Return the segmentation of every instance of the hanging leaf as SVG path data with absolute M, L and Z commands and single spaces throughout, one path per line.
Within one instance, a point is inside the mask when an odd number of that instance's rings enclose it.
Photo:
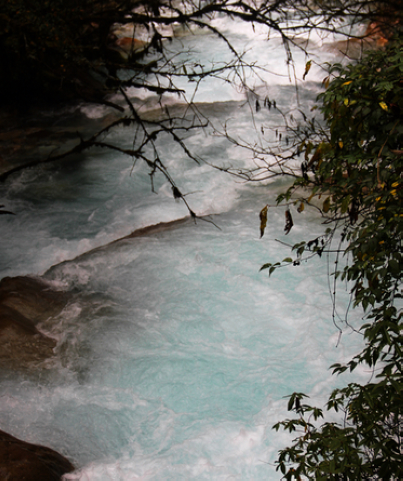
M 303 211 L 305 207 L 304 202 L 301 202 L 298 208 L 297 207 L 297 211 L 300 213 L 303 212 Z
M 399 263 L 399 262 L 394 259 L 390 259 L 388 262 L 388 266 L 389 270 L 393 276 L 393 277 L 398 278 L 401 273 L 401 267 Z
M 267 216 L 268 206 L 266 205 L 260 212 L 260 238 L 262 238 L 264 234 L 264 231 L 266 227 L 267 223 Z
M 172 189 L 173 195 L 175 199 L 179 199 L 183 197 L 182 193 L 179 190 L 176 186 L 172 186 Z
M 306 63 L 305 70 L 303 77 L 303 80 L 305 80 L 305 78 L 308 73 L 310 69 L 312 64 L 311 60 L 310 60 Z
M 301 171 L 303 179 L 307 181 L 309 180 L 308 174 L 307 173 L 308 169 L 307 162 L 303 161 L 301 165 Z
M 348 211 L 348 213 L 350 220 L 351 224 L 353 225 L 357 222 L 359 214 L 359 204 L 357 200 L 358 199 L 353 199 L 353 200 L 350 207 Z
M 322 82 L 322 86 L 326 89 L 327 89 L 330 83 L 330 77 L 328 76 L 324 78 Z
M 272 265 L 271 263 L 268 263 L 264 264 L 262 267 L 261 265 L 260 271 L 270 268 Z
M 293 408 L 294 404 L 295 396 L 290 396 L 290 399 L 289 399 L 287 407 L 288 411 L 291 411 Z
M 286 221 L 285 224 L 284 231 L 286 235 L 289 233 L 292 228 L 294 224 L 293 223 L 292 217 L 289 209 L 287 209 L 285 213 L 285 217 Z
M 351 196 L 349 195 L 347 195 L 347 196 L 343 198 L 343 200 L 341 204 L 341 209 L 340 209 L 342 214 L 346 213 L 350 204 L 350 200 Z
M 315 191 L 313 191 L 307 200 L 307 203 L 311 202 L 312 199 L 315 195 Z
M 269 269 L 269 278 L 273 272 L 279 267 L 280 267 L 280 263 L 278 262 L 274 264 L 268 263 L 264 264 L 260 269 L 260 271 L 264 270 L 265 269 Z
M 310 142 L 306 145 L 305 152 L 304 156 L 306 161 L 307 161 L 312 150 L 314 146 L 311 142 Z
M 330 207 L 330 197 L 327 197 L 323 203 L 322 209 L 324 213 L 327 213 L 329 211 Z

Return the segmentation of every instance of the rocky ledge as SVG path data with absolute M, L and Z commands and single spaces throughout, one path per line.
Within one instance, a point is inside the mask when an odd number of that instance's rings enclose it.
M 13 370 L 25 370 L 36 369 L 46 360 L 52 357 L 56 342 L 39 330 L 37 326 L 43 321 L 60 313 L 68 301 L 68 294 L 52 289 L 50 285 L 41 279 L 28 277 L 10 277 L 0 280 L 0 369 Z M 66 458 L 49 448 L 28 443 L 18 439 L 0 430 L 0 479 L 10 481 L 53 481 L 60 480 L 63 474 L 75 470 L 74 466 Z
M 68 294 L 52 289 L 50 285 L 41 279 L 26 277 L 10 277 L 0 280 L 0 368 L 13 369 L 27 369 L 38 366 L 38 364 L 53 356 L 53 350 L 56 344 L 55 340 L 47 336 L 38 330 L 38 325 L 49 318 L 58 315 L 65 306 L 68 299 Z
M 66 458 L 51 449 L 46 447 L 28 443 L 18 439 L 0 430 L 0 479 L 6 481 L 59 481 L 63 474 L 73 471 L 75 468 Z
M 56 341 L 40 330 L 41 324 L 48 320 L 59 316 L 67 304 L 73 298 L 73 293 L 56 290 L 52 284 L 41 278 L 21 276 L 3 278 L 0 282 L 0 370 L 14 372 L 18 371 L 31 372 L 46 367 L 45 362 L 53 357 Z M 22 441 L 0 430 L 0 480 L 15 481 L 47 481 L 60 480 L 63 474 L 74 470 L 73 466 L 66 458 L 49 448 L 39 446 Z M 96 248 L 76 258 L 74 262 L 99 250 L 106 249 L 113 244 L 120 242 L 128 242 L 132 239 L 145 236 L 156 235 L 187 224 L 192 225 L 195 220 L 189 216 L 170 222 L 157 224 L 136 230 L 130 234 L 109 244 Z

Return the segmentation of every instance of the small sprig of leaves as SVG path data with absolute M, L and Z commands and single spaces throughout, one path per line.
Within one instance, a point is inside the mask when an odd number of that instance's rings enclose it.
M 298 266 L 304 261 L 308 260 L 314 256 L 322 256 L 323 252 L 330 252 L 329 245 L 333 236 L 333 232 L 331 229 L 327 229 L 326 233 L 307 242 L 306 241 L 302 241 L 290 247 L 292 251 L 296 251 L 296 258 L 286 257 L 280 262 L 263 264 L 259 271 L 269 269 L 269 278 L 276 269 L 289 266 L 289 265 Z M 310 253 L 307 256 L 303 257 L 304 252 Z M 339 252 L 339 250 L 335 250 L 334 252 Z

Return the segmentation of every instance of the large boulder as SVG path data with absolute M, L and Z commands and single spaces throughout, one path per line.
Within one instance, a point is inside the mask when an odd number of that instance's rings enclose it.
M 5 278 L 0 281 L 0 366 L 14 369 L 31 367 L 51 357 L 56 344 L 54 340 L 44 334 L 37 328 L 38 324 L 50 318 L 58 315 L 67 303 L 68 295 L 64 292 L 55 290 L 41 279 L 26 277 L 16 277 L 12 278 Z
M 60 481 L 63 474 L 73 471 L 75 469 L 69 460 L 50 448 L 28 443 L 18 439 L 0 430 L 0 479 L 4 481 Z

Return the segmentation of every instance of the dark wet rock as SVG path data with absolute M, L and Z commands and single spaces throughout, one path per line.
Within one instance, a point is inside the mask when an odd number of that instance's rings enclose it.
M 31 320 L 36 324 L 60 313 L 66 304 L 68 297 L 65 292 L 54 290 L 51 285 L 38 278 L 21 276 L 17 277 L 9 277 L 3 278 L 0 282 L 0 305 L 5 305 L 14 309 Z
M 39 279 L 24 277 L 15 277 L 13 278 L 5 278 L 0 281 L 0 367 L 15 369 L 33 367 L 53 356 L 53 350 L 56 345 L 56 341 L 42 333 L 37 327 L 39 323 L 59 314 L 66 304 L 69 296 L 65 293 L 51 289 L 50 285 Z
M 17 368 L 26 368 L 39 363 L 53 356 L 53 350 L 56 345 L 55 341 L 38 331 L 32 321 L 22 315 L 17 311 L 5 305 L 0 305 L 0 367 Z
M 53 158 L 61 160 L 64 154 L 72 150 L 81 143 L 81 138 L 90 137 L 97 131 L 116 120 L 119 114 L 105 110 L 105 114 L 99 118 L 93 118 L 89 121 L 88 117 L 80 111 L 83 104 L 72 104 L 70 105 L 59 105 L 54 108 L 46 105 L 34 107 L 30 110 L 22 112 L 17 109 L 7 108 L 0 106 L 0 180 L 5 180 L 11 173 L 16 172 L 39 165 L 44 166 L 53 163 Z
M 49 448 L 25 442 L 14 437 L 0 430 L 0 479 L 3 481 L 59 481 L 63 474 L 73 471 L 75 469 L 68 459 L 55 451 Z
M 16 167 L 28 165 L 33 161 L 48 158 L 51 153 L 59 152 L 61 148 L 72 147 L 77 143 L 77 133 L 67 129 L 63 131 L 44 126 L 33 126 L 13 125 L 11 121 L 9 126 L 2 125 L 0 112 L 0 175 Z

